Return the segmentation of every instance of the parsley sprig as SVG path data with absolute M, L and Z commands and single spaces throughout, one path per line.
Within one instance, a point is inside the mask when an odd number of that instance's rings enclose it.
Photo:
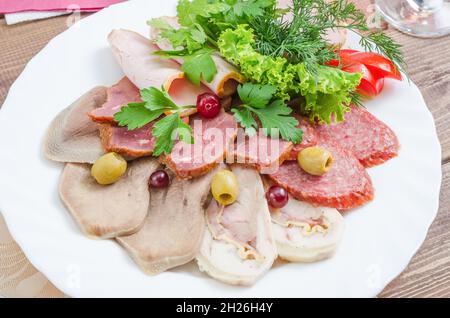
M 158 156 L 163 153 L 170 154 L 176 138 L 188 143 L 193 143 L 192 130 L 190 126 L 183 122 L 180 116 L 180 111 L 189 108 L 194 108 L 195 105 L 179 106 L 174 103 L 164 88 L 158 89 L 153 87 L 140 90 L 142 102 L 136 103 L 130 103 L 122 107 L 121 110 L 114 115 L 114 120 L 121 126 L 126 126 L 130 131 L 144 126 L 156 120 L 152 129 L 152 135 L 157 139 L 153 151 L 153 156 Z M 172 114 L 162 117 L 168 111 Z
M 217 73 L 217 68 L 212 57 L 217 51 L 217 41 L 221 32 L 242 23 L 246 23 L 248 18 L 264 15 L 266 7 L 273 6 L 275 0 L 180 0 L 177 7 L 177 16 L 181 27 L 176 29 L 169 24 L 164 18 L 159 18 L 148 21 L 147 24 L 160 30 L 159 38 L 168 40 L 174 49 L 170 51 L 165 50 L 154 53 L 167 58 L 182 58 L 183 62 L 182 69 L 190 81 L 196 85 L 200 85 L 201 80 L 211 82 Z
M 251 135 L 255 134 L 259 125 L 255 117 L 258 119 L 263 129 L 264 134 L 273 138 L 278 138 L 280 134 L 282 139 L 296 143 L 300 143 L 302 140 L 303 131 L 297 127 L 299 123 L 294 117 L 289 116 L 293 111 L 281 100 L 273 98 L 276 91 L 276 87 L 269 85 L 263 85 L 248 83 L 238 86 L 238 93 L 243 104 L 238 107 L 231 109 L 237 122 L 245 129 L 247 134 Z

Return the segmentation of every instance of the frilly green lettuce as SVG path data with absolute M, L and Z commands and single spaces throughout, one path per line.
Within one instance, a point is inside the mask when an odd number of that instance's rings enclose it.
M 239 66 L 242 73 L 250 80 L 257 83 L 273 85 L 277 87 L 277 96 L 286 101 L 290 100 L 291 96 L 302 95 L 305 99 L 304 111 L 314 120 L 330 123 L 334 120 L 343 121 L 344 113 L 349 110 L 348 106 L 351 101 L 351 94 L 359 84 L 362 76 L 360 73 L 348 73 L 336 68 L 321 65 L 317 65 L 315 74 L 308 71 L 303 63 L 292 64 L 282 57 L 274 57 L 262 55 L 253 48 L 255 42 L 253 31 L 246 25 L 239 25 L 235 30 L 227 29 L 219 36 L 218 47 L 222 56 L 229 61 Z

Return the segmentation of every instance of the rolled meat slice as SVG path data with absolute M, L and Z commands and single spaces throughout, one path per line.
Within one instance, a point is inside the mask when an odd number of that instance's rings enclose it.
M 88 163 L 94 163 L 96 159 L 104 153 L 98 133 L 97 124 L 91 121 L 86 114 L 101 106 L 106 100 L 106 87 L 96 87 L 85 94 L 72 104 L 58 114 L 51 123 L 46 133 L 43 144 L 43 150 L 44 154 L 47 159 L 59 162 Z
M 213 278 L 228 284 L 239 285 L 252 285 L 266 272 L 270 269 L 277 255 L 275 243 L 272 232 L 269 210 L 264 194 L 263 184 L 259 174 L 255 169 L 238 166 L 232 166 L 232 171 L 236 174 L 240 187 L 240 192 L 236 202 L 226 207 L 219 205 L 216 200 L 212 200 L 206 212 L 207 229 L 204 236 L 200 251 L 196 258 L 200 270 L 205 272 Z
M 238 84 L 245 81 L 244 75 L 240 74 L 237 68 L 221 58 L 219 54 L 213 54 L 212 58 L 217 68 L 217 73 L 211 82 L 209 83 L 203 80 L 202 83 L 209 88 L 220 97 L 230 96 L 235 93 Z M 160 30 L 156 28 L 151 28 L 150 33 L 151 39 L 163 50 L 174 50 L 171 44 L 166 40 L 158 38 Z M 180 28 L 176 17 L 161 17 L 161 19 L 165 19 L 173 28 Z M 174 60 L 180 64 L 183 64 L 183 59 L 178 58 Z
M 137 88 L 142 89 L 152 87 L 159 88 L 163 87 L 169 94 L 175 103 L 180 106 L 189 105 L 196 105 L 196 100 L 198 95 L 210 91 L 206 86 L 196 86 L 186 79 L 178 64 L 170 59 L 165 59 L 157 56 L 151 53 L 159 50 L 159 47 L 151 43 L 150 40 L 135 32 L 122 29 L 116 29 L 109 34 L 108 39 L 110 46 L 117 61 L 128 78 Z
M 344 218 L 336 209 L 316 206 L 295 199 L 291 197 L 288 202 L 282 209 L 275 209 L 271 208 L 271 214 L 273 231 L 279 257 L 290 262 L 313 262 L 322 260 L 333 255 L 341 240 L 344 228 Z

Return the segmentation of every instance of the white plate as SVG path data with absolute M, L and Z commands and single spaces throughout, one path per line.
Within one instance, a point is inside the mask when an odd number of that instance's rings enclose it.
M 176 0 L 155 1 L 137 0 L 113 6 L 81 21 L 51 41 L 28 65 L 12 87 L 0 114 L 0 210 L 4 215 L 11 232 L 31 262 L 59 288 L 68 295 L 86 297 L 93 296 L 222 297 L 284 297 L 347 296 L 372 297 L 403 270 L 424 239 L 429 226 L 436 215 L 441 177 L 441 152 L 433 120 L 418 89 L 413 83 L 388 81 L 381 95 L 367 104 L 368 109 L 391 127 L 397 134 L 402 145 L 399 157 L 383 165 L 369 170 L 376 190 L 375 201 L 346 215 L 346 229 L 343 241 L 334 258 L 315 264 L 288 264 L 275 267 L 254 286 L 246 288 L 226 286 L 200 273 L 192 263 L 153 277 L 145 276 L 115 241 L 96 241 L 84 237 L 58 198 L 57 187 L 62 165 L 49 162 L 42 157 L 41 144 L 46 128 L 57 113 L 89 89 L 97 85 L 111 85 L 123 76 L 108 47 L 106 36 L 114 28 L 126 28 L 147 34 L 146 20 L 152 17 L 174 14 Z

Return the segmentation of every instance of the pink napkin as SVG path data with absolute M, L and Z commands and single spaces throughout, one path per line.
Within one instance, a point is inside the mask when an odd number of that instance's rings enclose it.
M 66 11 L 68 7 L 74 9 L 74 6 L 79 6 L 81 11 L 96 11 L 113 4 L 125 1 L 126 0 L 0 0 L 0 14 L 3 13 L 3 14 L 20 12 L 29 11 Z

